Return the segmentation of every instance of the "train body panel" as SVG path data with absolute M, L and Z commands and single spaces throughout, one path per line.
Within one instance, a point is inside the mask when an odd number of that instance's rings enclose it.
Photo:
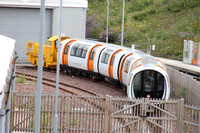
M 129 66 L 125 64 L 128 64 L 126 63 L 130 57 L 134 54 L 136 53 L 134 52 L 129 52 L 125 54 L 122 59 L 120 64 L 119 65 L 120 69 L 119 70 L 119 78 L 120 82 L 121 82 L 125 85 L 127 85 L 126 80 L 127 80 L 128 72 L 129 71 L 127 71 Z
M 159 98 L 167 100 L 169 98 L 170 90 L 169 78 L 167 72 L 165 64 L 161 61 L 151 56 L 136 50 L 125 47 L 117 46 L 119 45 L 108 44 L 100 42 L 87 40 L 67 39 L 61 42 L 60 57 L 60 61 L 61 67 L 67 68 L 68 67 L 86 71 L 87 73 L 99 75 L 107 79 L 111 80 L 116 81 L 127 87 L 127 95 L 130 97 L 136 97 Z
M 79 40 L 76 39 L 67 39 L 62 42 L 61 43 L 61 48 L 59 49 L 63 52 L 60 52 L 60 63 L 63 64 L 69 65 L 68 62 L 70 53 L 69 52 L 70 49 L 73 43 L 74 43 Z
M 111 75 L 112 78 L 116 80 L 119 80 L 119 72 L 120 66 L 119 68 L 120 64 L 120 63 L 123 57 L 127 52 L 128 54 L 128 51 L 124 50 L 116 52 L 113 56 L 113 75 Z M 112 65 L 112 60 L 111 63 Z
M 105 76 L 109 77 L 109 63 L 111 59 L 111 55 L 116 49 L 110 46 L 107 47 L 103 50 L 101 56 L 100 54 L 99 67 L 99 73 Z
M 93 50 L 90 54 L 90 60 L 89 58 L 90 62 L 92 59 L 93 66 L 93 70 L 91 69 L 88 70 L 92 71 L 96 73 L 99 73 L 99 62 L 100 58 L 99 58 L 101 54 L 101 53 L 107 46 L 102 44 L 100 45 L 95 47 Z M 89 66 L 87 67 L 90 67 L 90 64 L 88 64 Z M 93 52 L 94 50 L 94 53 L 92 53 Z M 92 57 L 93 54 L 93 59 Z
M 72 67 L 93 72 L 98 73 L 105 77 L 109 77 L 110 79 L 117 80 L 122 84 L 127 87 L 127 95 L 130 97 L 146 97 L 166 99 L 166 101 L 169 97 L 170 91 L 169 79 L 166 68 L 163 62 L 151 56 L 136 50 L 131 49 L 111 44 L 107 44 L 99 42 L 85 40 L 81 40 L 80 43 L 81 43 L 88 47 L 86 57 L 88 59 L 81 60 L 81 57 L 73 57 L 69 56 L 69 66 Z M 73 46 L 69 48 L 70 53 L 73 48 Z
M 87 43 L 80 41 L 76 41 L 74 44 L 73 42 L 69 50 L 68 57 L 68 65 L 71 67 L 73 67 L 84 70 L 88 70 L 87 65 L 87 60 L 89 56 L 89 52 L 88 51 L 92 48 L 93 44 Z
M 122 84 L 127 87 L 127 95 L 130 97 L 146 97 L 166 99 L 166 101 L 169 97 L 170 90 L 169 79 L 166 68 L 163 62 L 151 56 L 136 50 L 131 49 L 111 44 L 106 44 L 92 41 L 84 40 L 79 41 L 81 42 L 77 42 L 71 45 L 73 46 L 69 49 L 70 53 L 74 46 L 79 43 L 84 44 L 84 47 L 88 46 L 87 50 L 86 59 L 82 60 L 80 56 L 75 57 L 69 56 L 69 66 L 80 69 L 86 70 L 97 73 L 114 80 L 118 80 Z M 78 46 L 80 50 L 82 48 Z
M 133 57 L 138 55 L 134 52 L 135 53 L 129 53 L 127 54 L 128 56 L 125 55 L 124 59 L 125 57 L 124 63 L 122 67 L 121 74 L 122 72 L 122 83 L 126 85 L 127 85 L 127 83 L 129 75 L 130 71 L 129 73 L 131 65 L 135 58 Z

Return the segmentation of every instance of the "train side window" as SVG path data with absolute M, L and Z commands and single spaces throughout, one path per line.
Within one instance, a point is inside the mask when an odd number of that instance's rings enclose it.
M 127 60 L 125 63 L 124 68 L 124 72 L 127 73 L 128 73 L 128 72 L 130 65 L 131 61 Z
M 73 46 L 70 54 L 71 56 L 75 56 L 76 55 L 77 47 L 78 49 L 77 45 L 79 44 L 74 44 L 74 46 Z
M 141 72 L 137 73 L 134 77 L 134 82 L 133 87 L 134 85 L 134 90 L 142 91 L 141 90 L 141 80 L 142 80 L 141 76 Z
M 95 47 L 91 52 L 90 56 L 90 60 L 93 60 L 94 56 L 94 54 L 96 50 L 99 46 Z
M 82 56 L 83 48 L 84 50 L 84 45 L 79 44 L 78 49 L 77 47 L 76 55 L 77 57 L 81 57 Z
M 47 45 L 51 46 L 52 44 L 52 42 L 51 41 L 47 41 Z
M 164 88 L 164 76 L 159 73 L 157 73 L 157 80 L 156 78 L 157 82 L 157 87 L 158 91 L 162 91 Z
M 107 64 L 111 53 L 114 51 L 109 49 L 108 49 L 103 53 L 102 57 L 101 62 Z
M 116 56 L 120 51 L 119 51 L 115 53 L 112 58 L 111 63 L 111 67 L 113 65 L 114 61 L 114 60 Z
M 143 88 L 145 92 L 149 92 L 156 91 L 154 90 L 155 86 L 154 88 L 154 83 L 155 79 L 154 81 L 155 76 L 155 72 L 150 70 L 146 70 L 148 71 L 143 71 Z
M 131 63 L 134 59 L 134 57 L 130 57 L 125 63 L 124 68 L 124 72 L 128 73 L 128 71 L 130 67 Z
M 56 40 L 55 43 L 55 48 L 57 48 L 58 40 Z
M 82 53 L 81 57 L 84 58 L 85 58 L 88 50 L 89 46 L 85 46 Z
M 105 64 L 109 63 L 108 62 L 108 58 L 109 60 L 110 55 L 111 54 L 107 53 L 105 59 Z
M 105 63 L 105 58 L 107 55 L 107 53 L 105 51 L 102 56 L 101 62 L 104 63 Z
M 68 43 L 65 49 L 64 54 L 67 55 L 68 54 L 69 46 L 75 41 L 72 41 Z
M 114 61 L 116 55 L 113 55 L 111 62 L 111 67 L 113 65 Z

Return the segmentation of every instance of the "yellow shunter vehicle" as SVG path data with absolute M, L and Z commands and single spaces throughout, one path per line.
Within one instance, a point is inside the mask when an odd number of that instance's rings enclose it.
M 58 40 L 58 36 L 54 36 L 48 39 L 46 44 L 44 44 L 43 49 L 43 67 L 54 69 L 56 68 L 57 62 L 57 52 L 58 46 L 57 48 Z M 36 66 L 38 66 L 38 62 L 39 48 L 39 43 L 37 43 L 33 41 L 27 41 L 26 48 L 26 53 L 28 57 L 27 61 L 31 61 L 32 64 Z M 61 41 L 66 40 L 64 39 L 69 39 L 69 37 L 61 37 Z

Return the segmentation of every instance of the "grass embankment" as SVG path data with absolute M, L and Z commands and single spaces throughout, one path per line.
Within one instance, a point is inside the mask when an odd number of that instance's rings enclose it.
M 174 59 L 182 60 L 183 50 L 183 39 L 190 39 L 196 42 L 200 42 L 200 0 L 126 0 L 125 11 L 125 17 L 124 40 L 124 45 L 128 47 L 135 43 L 137 49 L 142 49 L 145 53 L 151 44 L 156 45 L 156 49 L 151 55 L 157 56 Z M 105 42 L 106 38 L 107 8 L 107 0 L 88 0 L 89 6 L 89 10 L 87 13 L 87 25 L 86 38 L 94 38 Z M 121 34 L 122 10 L 123 0 L 110 0 L 110 4 L 109 33 L 109 43 L 120 44 L 121 42 Z

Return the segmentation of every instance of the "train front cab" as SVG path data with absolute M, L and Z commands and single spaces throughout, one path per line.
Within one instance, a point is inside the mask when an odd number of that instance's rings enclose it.
M 131 82 L 130 86 L 128 86 L 129 90 L 129 97 L 132 96 L 130 97 L 149 98 L 158 98 L 166 100 L 169 98 L 170 90 L 169 83 L 169 79 L 167 73 L 166 73 L 158 68 L 157 70 L 155 69 L 146 69 L 139 71 L 132 75 Z
M 131 68 L 131 70 L 129 82 L 127 88 L 127 93 L 129 97 L 137 97 L 142 98 L 140 97 L 149 98 L 158 98 L 166 100 L 169 99 L 170 92 L 170 88 L 169 77 L 167 73 L 166 67 L 163 62 L 150 56 L 146 56 L 134 62 Z
M 152 70 L 144 70 L 139 72 L 134 76 L 133 80 L 132 89 L 133 87 L 135 97 L 139 97 L 158 98 L 162 98 L 164 93 L 164 86 L 166 83 L 165 84 L 165 79 L 163 75 L 156 71 Z

